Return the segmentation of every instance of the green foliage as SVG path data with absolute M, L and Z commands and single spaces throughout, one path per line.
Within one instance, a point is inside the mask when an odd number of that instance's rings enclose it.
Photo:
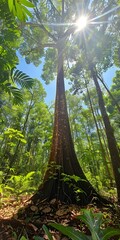
M 1 74 L 0 89 L 0 93 L 5 92 L 9 93 L 9 95 L 13 96 L 14 102 L 18 104 L 23 102 L 23 99 L 22 94 L 19 88 L 22 87 L 31 88 L 33 83 L 33 79 L 32 79 L 28 76 L 20 71 L 15 69 L 16 64 L 18 64 L 18 58 L 16 54 L 16 52 L 21 42 L 22 42 L 21 33 L 20 29 L 18 27 L 17 23 L 9 11 L 6 0 L 2 0 L 1 4 L 0 5 L 0 19 L 1 23 L 0 30 L 0 70 Z M 13 4 L 13 1 L 9 1 L 9 4 Z M 3 10 L 5 9 L 6 11 Z
M 79 194 L 82 193 L 87 194 L 79 187 L 78 183 L 79 185 L 79 182 L 87 181 L 85 179 L 81 179 L 81 178 L 75 175 L 69 175 L 62 173 L 62 179 L 67 185 L 68 183 L 69 188 L 73 188 L 76 198 L 76 202 L 77 200 L 79 203 L 80 198 Z
M 20 143 L 22 146 L 26 144 L 26 141 L 23 134 L 22 133 L 22 132 L 16 129 L 11 128 L 7 128 L 3 133 L 1 137 L 2 142 L 3 140 L 3 146 L 5 143 L 6 153 L 7 151 L 9 155 L 12 156 L 14 155 L 15 148 L 16 148 L 18 143 Z M 5 153 L 3 150 L 3 155 L 1 156 L 4 156 L 4 154 L 7 155 Z M 8 156 L 6 156 L 6 160 L 7 160 L 7 157 Z M 5 163 L 3 164 L 5 167 Z M 4 161 L 5 160 L 1 161 L 4 162 Z M 6 163 L 8 162 L 6 161 Z
M 38 236 L 34 236 L 33 239 L 36 240 L 44 240 L 42 237 Z M 47 239 L 49 240 L 49 238 Z
M 34 80 L 33 88 L 29 90 L 25 89 L 23 91 L 23 98 L 24 100 L 22 105 L 13 105 L 12 99 L 8 99 L 6 93 L 2 94 L 1 97 L 3 103 L 0 112 L 0 123 L 1 121 L 0 136 L 1 145 L 0 154 L 0 168 L 3 172 L 2 173 L 3 175 L 1 183 L 9 179 L 14 175 L 23 177 L 24 181 L 26 181 L 25 177 L 29 172 L 33 172 L 37 173 L 33 175 L 32 186 L 34 190 L 38 187 L 42 180 L 43 175 L 47 165 L 47 161 L 49 154 L 49 150 L 51 142 L 53 115 L 48 108 L 44 101 L 44 97 L 46 96 L 45 90 L 44 90 L 40 81 Z M 9 187 L 12 187 L 12 194 L 16 194 L 16 189 L 14 193 L 14 186 L 9 182 Z M 11 193 L 8 189 L 4 191 L 6 194 L 11 195 Z M 20 192 L 24 191 L 20 188 Z M 8 185 L 8 181 L 6 184 Z M 4 188 L 4 186 L 1 187 Z M 29 193 L 29 187 L 28 190 Z
M 47 83 L 45 84 L 49 84 L 51 80 L 54 80 L 56 76 L 55 73 L 56 73 L 55 70 L 57 71 L 57 67 L 56 64 L 57 60 L 56 51 L 55 49 L 47 49 L 45 55 L 45 63 L 44 63 L 42 76 L 43 80 Z M 54 59 L 54 61 L 51 61 L 51 59 Z
M 34 8 L 34 4 L 27 0 L 13 0 L 15 1 L 11 0 L 8 0 L 8 4 L 10 12 L 12 12 L 16 18 L 17 15 L 17 17 L 20 21 L 24 21 L 28 20 L 28 17 L 32 17 L 32 13 L 27 9 L 30 8 Z
M 15 20 L 11 14 L 8 8 L 7 1 L 5 0 L 1 0 L 0 7 L 0 48 L 0 64 L 1 80 L 2 82 L 6 80 L 9 80 L 9 76 L 10 70 L 11 69 L 19 63 L 16 53 L 21 42 L 21 32 Z
M 83 179 L 82 180 L 79 176 L 73 175 L 68 175 L 64 173 L 62 173 L 63 181 L 66 182 L 72 182 L 73 181 L 77 183 L 77 182 L 82 181 L 87 181 Z
M 45 233 L 48 237 L 49 240 L 53 240 L 53 238 L 47 227 L 44 225 L 43 224 L 43 229 Z
M 34 178 L 35 172 L 29 172 L 28 174 L 24 176 L 22 175 L 13 175 L 8 179 L 6 184 L 2 184 L 0 185 L 1 189 L 0 193 L 4 194 L 3 195 L 3 198 L 8 197 L 10 197 L 14 195 L 14 196 L 18 198 L 21 194 L 24 194 L 29 193 L 27 194 L 34 192 L 36 189 L 34 181 Z
M 15 68 L 14 68 L 10 71 L 8 71 L 7 79 L 2 79 L 4 80 L 0 82 L 0 90 L 2 91 L 6 91 L 8 94 L 13 96 L 13 99 L 15 104 L 19 104 L 23 103 L 23 98 L 22 91 L 20 91 L 24 88 L 31 89 L 33 85 L 34 81 L 32 78 L 31 78 L 26 74 L 19 70 L 16 70 L 14 71 Z
M 120 80 L 119 82 L 120 76 L 120 70 L 117 70 L 115 73 L 115 75 L 113 79 L 113 82 L 110 89 L 111 93 L 113 96 L 115 100 L 115 101 L 109 97 L 106 98 L 107 107 L 108 113 L 109 111 L 109 116 L 111 120 L 113 128 L 114 128 L 114 131 L 118 145 L 119 147 L 120 136 L 119 138 L 120 134 L 120 120 L 119 116 L 120 112 Z
M 114 56 L 114 62 L 117 67 L 120 67 L 120 42 L 119 40 L 116 48 L 115 47 Z
M 13 71 L 15 70 L 11 71 L 12 75 L 11 73 L 11 77 L 13 81 L 14 82 L 21 86 L 22 88 L 26 88 L 29 89 L 33 86 L 34 80 L 31 78 L 26 74 L 19 70 L 17 70 Z
M 23 236 L 22 237 L 21 235 L 20 240 L 27 240 L 27 238 Z
M 13 146 L 12 142 L 14 142 L 16 140 L 20 141 L 20 142 L 25 144 L 26 143 L 26 139 L 25 141 L 23 134 L 19 131 L 12 128 L 9 128 L 5 130 L 4 135 L 7 137 L 9 146 L 11 143 Z M 9 140 L 10 140 L 10 144 L 9 145 Z
M 66 227 L 60 224 L 55 223 L 51 223 L 50 226 L 54 227 L 55 229 L 59 231 L 63 234 L 69 237 L 70 239 L 75 240 L 90 240 L 90 238 L 86 235 L 85 234 L 80 232 L 80 231 L 73 229 L 75 228 L 70 227 Z
M 59 231 L 68 237 L 73 240 L 81 239 L 82 240 L 107 240 L 114 236 L 120 236 L 120 230 L 108 227 L 109 228 L 103 229 L 101 228 L 102 220 L 102 213 L 92 213 L 92 211 L 90 210 L 83 210 L 83 215 L 78 216 L 77 218 L 83 221 L 87 226 L 91 233 L 91 236 L 86 235 L 86 234 L 74 229 L 73 227 L 65 226 L 64 226 L 60 224 L 54 223 L 50 223 L 49 226 L 51 226 Z

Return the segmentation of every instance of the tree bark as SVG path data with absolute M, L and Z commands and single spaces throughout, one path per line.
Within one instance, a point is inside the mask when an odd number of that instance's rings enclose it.
M 99 141 L 101 151 L 102 159 L 103 160 L 107 175 L 107 176 L 110 180 L 111 183 L 112 181 L 112 176 L 111 176 L 109 168 L 107 163 L 106 154 L 105 150 L 103 146 L 100 133 L 96 117 L 94 111 L 92 101 L 90 95 L 89 90 L 87 86 L 87 85 L 86 83 L 86 87 L 89 101 L 90 107 L 92 113 L 96 128 Z
M 85 205 L 91 202 L 93 198 L 96 198 L 98 202 L 103 200 L 101 196 L 99 196 L 90 183 L 86 178 L 80 166 L 76 156 L 72 139 L 71 134 L 68 116 L 67 109 L 66 99 L 65 94 L 64 77 L 63 62 L 63 50 L 64 52 L 63 44 L 59 43 L 58 46 L 58 61 L 57 82 L 56 93 L 55 110 L 54 127 L 53 132 L 53 136 L 51 150 L 47 171 L 46 171 L 43 183 L 40 187 L 36 194 L 31 198 L 34 203 L 36 199 L 43 200 L 45 199 L 50 200 L 56 198 L 62 201 L 67 202 L 80 204 Z M 76 182 L 72 177 L 72 181 L 68 182 L 65 181 L 62 174 L 73 176 L 78 176 L 80 180 Z M 76 197 L 76 189 L 80 190 L 79 195 L 78 193 Z
M 120 107 L 118 103 L 111 92 L 109 90 L 101 76 L 97 75 L 98 78 L 101 82 L 110 96 L 114 105 L 116 105 L 117 108 L 120 113 Z
M 97 75 L 95 70 L 93 66 L 90 66 L 91 74 L 92 77 L 94 81 L 94 85 L 95 84 L 98 96 L 99 105 L 103 120 L 105 128 L 106 136 L 107 136 L 108 146 L 111 158 L 112 165 L 115 179 L 116 185 L 117 190 L 118 202 L 120 202 L 120 158 L 119 151 L 118 149 L 116 140 L 114 134 L 112 126 L 111 126 L 109 118 L 106 111 L 103 97 L 101 89 L 97 79 Z

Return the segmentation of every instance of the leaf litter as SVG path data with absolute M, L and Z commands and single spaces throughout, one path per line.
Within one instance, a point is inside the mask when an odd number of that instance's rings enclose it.
M 55 198 L 48 202 L 46 201 L 40 202 L 38 200 L 36 205 L 29 201 L 30 196 L 22 196 L 19 200 L 13 199 L 6 202 L 1 206 L 0 211 L 0 240 L 19 240 L 23 236 L 28 240 L 32 240 L 35 236 L 39 236 L 44 238 L 44 239 L 48 240 L 47 236 L 43 230 L 43 224 L 47 226 L 49 223 L 54 222 L 59 223 L 65 226 L 71 226 L 87 234 L 90 234 L 89 230 L 85 224 L 81 221 L 77 219 L 78 215 L 82 214 L 82 208 L 80 206 L 72 204 L 67 205 L 67 204 L 61 202 Z M 120 228 L 120 215 L 118 216 L 114 208 L 113 211 L 111 209 L 104 207 L 97 208 L 97 207 L 91 204 L 86 207 L 96 213 L 99 212 L 103 212 L 103 228 L 110 226 L 117 228 Z M 54 240 L 68 240 L 68 238 L 64 236 L 60 233 L 52 229 L 50 229 Z M 117 240 L 119 237 L 115 237 L 110 240 Z

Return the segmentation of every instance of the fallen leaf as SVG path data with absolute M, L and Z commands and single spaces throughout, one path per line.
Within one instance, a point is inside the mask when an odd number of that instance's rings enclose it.
M 57 201 L 55 197 L 54 200 L 53 198 L 50 202 L 51 205 L 54 205 L 56 202 Z
M 52 209 L 49 207 L 47 207 L 42 210 L 43 213 L 47 213 L 51 212 Z
M 64 209 L 60 209 L 56 211 L 56 215 L 58 216 L 62 216 L 67 214 L 68 212 L 68 210 Z
M 32 227 L 35 232 L 39 229 L 34 225 L 31 223 L 29 223 L 28 226 Z
M 38 207 L 37 207 L 33 205 L 33 206 L 30 207 L 30 209 L 34 212 L 38 211 Z

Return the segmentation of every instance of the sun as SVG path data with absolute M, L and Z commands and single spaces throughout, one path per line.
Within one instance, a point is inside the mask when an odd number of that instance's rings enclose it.
M 84 15 L 80 17 L 76 22 L 76 29 L 77 27 L 76 31 L 78 31 L 82 30 L 87 26 L 88 20 L 87 16 L 84 16 Z

